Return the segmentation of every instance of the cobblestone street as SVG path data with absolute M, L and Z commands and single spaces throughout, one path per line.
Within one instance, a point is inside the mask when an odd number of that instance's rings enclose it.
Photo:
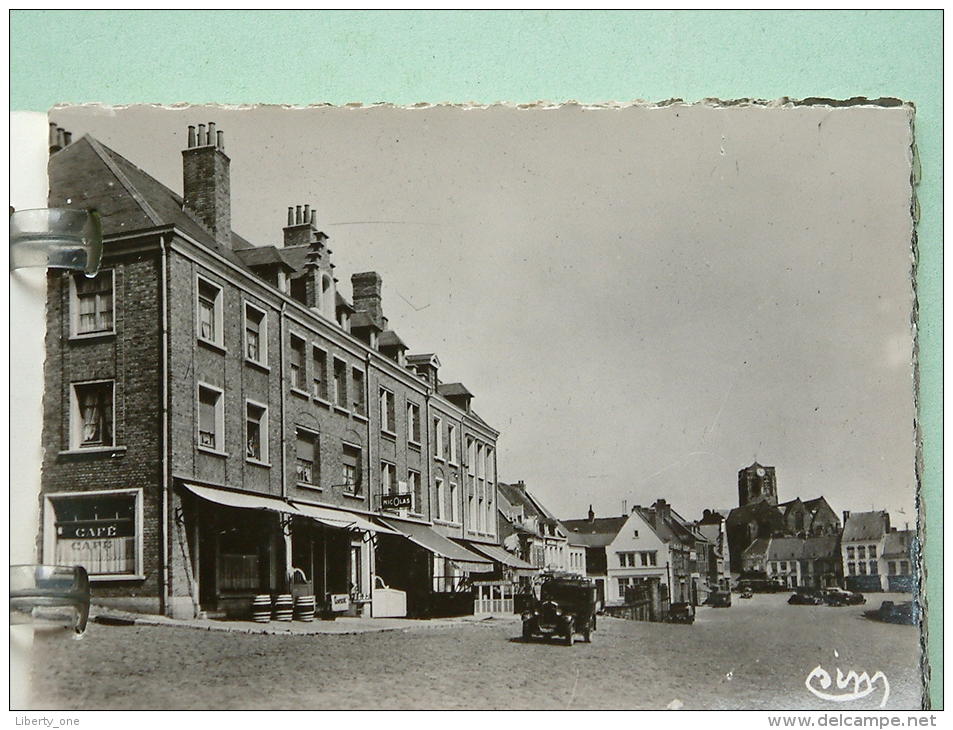
M 695 625 L 653 624 L 601 618 L 592 644 L 522 643 L 518 620 L 509 618 L 352 635 L 252 635 L 167 626 L 91 626 L 80 642 L 54 635 L 37 635 L 34 653 L 34 709 L 663 709 L 672 704 L 687 709 L 877 709 L 883 696 L 879 688 L 869 697 L 851 702 L 830 703 L 816 698 L 805 689 L 805 678 L 818 664 L 835 677 L 836 669 L 885 673 L 891 686 L 887 710 L 920 708 L 919 637 L 915 627 L 879 623 L 863 618 L 863 610 L 878 607 L 882 599 L 903 600 L 903 596 L 880 594 L 870 596 L 866 607 L 787 606 L 787 593 L 738 600 L 728 609 L 699 608 Z

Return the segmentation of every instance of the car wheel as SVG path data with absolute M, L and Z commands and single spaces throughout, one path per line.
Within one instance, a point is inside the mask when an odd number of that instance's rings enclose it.
M 574 635 L 572 631 L 570 631 L 567 636 L 566 639 L 566 645 L 569 646 L 573 646 L 574 644 Z
M 529 625 L 524 623 L 522 629 L 522 638 L 527 641 L 532 638 L 532 631 Z
M 584 630 L 583 635 L 584 641 L 587 643 L 591 643 L 591 629 L 588 627 Z

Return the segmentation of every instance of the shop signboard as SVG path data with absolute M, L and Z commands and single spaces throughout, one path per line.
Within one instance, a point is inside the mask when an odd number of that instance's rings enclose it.
M 348 610 L 349 606 L 349 594 L 331 594 L 330 598 L 331 610 L 334 612 L 343 612 Z
M 388 509 L 392 510 L 401 509 L 409 509 L 412 505 L 412 494 L 390 494 L 388 495 L 383 495 L 381 503 L 383 509 Z

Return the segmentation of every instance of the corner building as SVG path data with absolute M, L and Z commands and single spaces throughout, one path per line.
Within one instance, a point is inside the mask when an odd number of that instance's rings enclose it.
M 479 547 L 496 545 L 496 432 L 471 409 L 472 394 L 462 383 L 442 383 L 435 353 L 411 354 L 383 314 L 382 279 L 375 271 L 353 275 L 351 302 L 340 292 L 328 240 L 309 205 L 290 207 L 277 245 L 255 246 L 232 231 L 229 162 L 222 133 L 211 124 L 189 127 L 181 197 L 89 135 L 61 148 L 62 135 L 51 129 L 51 206 L 98 209 L 105 233 L 103 266 L 95 280 L 56 270 L 49 273 L 42 516 L 38 545 L 43 562 L 85 565 L 91 576 L 95 601 L 174 616 L 247 614 L 255 594 L 288 592 L 292 583 L 357 615 L 375 616 L 375 586 L 405 590 L 409 615 L 427 615 L 464 604 L 469 576 L 499 568 Z

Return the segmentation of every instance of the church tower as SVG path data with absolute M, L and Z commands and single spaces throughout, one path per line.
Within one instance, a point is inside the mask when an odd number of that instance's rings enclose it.
M 739 507 L 755 502 L 762 501 L 775 506 L 778 504 L 775 470 L 774 466 L 764 466 L 755 461 L 752 465 L 738 471 L 738 485 Z

